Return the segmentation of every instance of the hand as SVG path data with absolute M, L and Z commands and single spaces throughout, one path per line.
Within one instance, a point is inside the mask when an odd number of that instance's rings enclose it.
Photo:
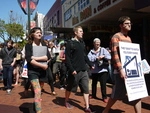
M 76 75 L 77 73 L 78 72 L 74 71 L 73 70 L 72 75 Z
M 100 60 L 104 58 L 104 55 L 102 55 L 100 56 L 99 57 Z
M 43 64 L 42 69 L 45 70 L 48 68 L 48 65 L 46 64 L 47 65 Z
M 120 77 L 125 80 L 127 78 L 126 74 L 122 68 L 120 71 Z
M 98 56 L 97 59 L 100 60 L 104 58 L 104 55 L 100 55 L 102 56 Z
M 36 57 L 32 56 L 31 57 L 32 60 L 36 60 Z
M 1 64 L 0 66 L 0 70 L 3 70 L 3 66 Z
M 95 66 L 92 66 L 91 69 L 95 69 Z
M 14 63 L 11 63 L 12 68 L 14 65 Z

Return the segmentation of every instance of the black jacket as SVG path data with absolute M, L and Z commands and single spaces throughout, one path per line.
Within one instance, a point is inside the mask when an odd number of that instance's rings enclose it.
M 15 48 L 13 48 L 9 50 L 8 51 L 7 47 L 5 47 L 1 49 L 0 54 L 0 59 L 2 59 L 2 64 L 3 66 L 7 66 L 11 65 L 11 64 L 16 56 L 16 52 L 17 53 Z
M 31 58 L 33 55 L 33 50 L 32 46 L 33 48 L 32 44 L 27 43 L 25 47 L 25 59 L 27 60 L 27 64 L 28 70 L 37 70 L 37 68 L 36 68 L 32 65 L 30 63 L 32 59 Z M 48 50 L 48 47 L 47 50 L 47 56 L 49 60 L 50 58 L 50 54 Z M 46 46 L 46 44 L 44 43 L 42 43 L 42 46 Z
M 73 71 L 78 71 L 76 72 L 83 71 L 87 70 L 87 65 L 85 64 L 88 64 L 91 68 L 92 66 L 92 65 L 88 58 L 86 54 L 85 45 L 83 41 L 72 40 L 67 43 L 65 52 L 66 58 L 66 65 L 68 69 L 68 72 L 69 70 L 72 74 Z

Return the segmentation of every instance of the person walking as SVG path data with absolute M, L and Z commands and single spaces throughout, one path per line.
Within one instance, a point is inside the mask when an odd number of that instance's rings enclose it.
M 119 43 L 120 41 L 125 42 L 132 43 L 131 39 L 128 35 L 128 33 L 131 29 L 131 21 L 130 17 L 126 16 L 121 16 L 118 21 L 119 23 L 120 28 L 120 32 L 119 32 L 115 34 L 114 34 L 111 40 L 110 44 L 112 59 L 113 68 L 114 68 L 115 83 L 113 87 L 112 93 L 106 106 L 102 113 L 108 113 L 110 109 L 115 103 L 118 100 L 122 99 L 126 96 L 126 92 L 125 83 L 126 75 L 122 67 L 122 66 L 119 53 Z M 137 99 L 132 102 L 134 106 L 135 112 L 136 113 L 141 113 L 141 99 Z
M 81 26 L 76 26 L 78 27 L 74 27 L 73 29 L 75 36 L 69 41 L 67 43 L 65 51 L 66 59 L 66 64 L 68 71 L 68 77 L 66 89 L 65 94 L 65 106 L 69 109 L 73 108 L 74 107 L 70 104 L 69 99 L 72 90 L 74 93 L 77 89 L 78 84 L 80 88 L 82 93 L 83 93 L 83 96 L 85 104 L 85 112 L 88 113 L 92 113 L 92 111 L 90 107 L 89 106 L 89 79 L 87 71 L 86 63 L 92 68 L 94 68 L 88 58 L 85 51 L 85 46 L 82 38 L 83 36 L 83 30 Z
M 3 48 L 1 49 L 0 54 L 0 70 L 3 70 L 3 80 L 4 88 L 7 92 L 9 94 L 11 93 L 12 87 L 12 83 L 13 71 L 16 60 L 16 54 L 17 54 L 16 50 L 13 46 L 13 42 L 14 43 L 12 40 L 8 40 L 6 43 L 7 45 Z
M 108 102 L 107 98 L 106 89 L 106 84 L 108 77 L 108 72 L 109 60 L 111 59 L 111 55 L 110 54 L 105 48 L 100 46 L 101 42 L 99 38 L 95 38 L 93 41 L 94 48 L 90 50 L 89 54 L 88 52 L 88 57 L 91 62 L 92 62 L 95 67 L 92 71 L 91 69 L 92 77 L 91 76 L 92 80 L 92 96 L 90 97 L 94 98 L 98 98 L 96 97 L 97 89 L 97 83 L 99 80 L 101 89 L 102 97 L 103 101 L 106 103 Z M 102 61 L 104 63 L 100 64 L 98 64 Z
M 41 28 L 37 27 L 35 27 L 31 29 L 29 33 L 29 41 L 25 46 L 25 58 L 27 62 L 28 72 L 28 78 L 30 81 L 34 91 L 34 97 L 35 109 L 36 113 L 40 113 L 42 112 L 41 101 L 41 89 L 39 81 L 44 80 L 46 77 L 46 71 L 48 67 L 47 61 L 50 59 L 50 55 L 48 49 L 48 48 L 44 42 L 43 43 L 41 39 L 42 37 L 42 32 Z
M 63 90 L 64 90 L 64 89 L 66 86 L 67 70 L 66 63 L 65 59 L 66 61 L 65 56 L 65 48 L 66 44 L 65 43 L 61 43 L 63 44 L 60 44 L 60 51 L 59 56 L 61 57 L 59 57 L 62 62 L 61 64 L 60 73 L 60 89 Z

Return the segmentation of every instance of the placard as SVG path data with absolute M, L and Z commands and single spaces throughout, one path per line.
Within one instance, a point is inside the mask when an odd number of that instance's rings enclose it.
M 124 70 L 126 74 L 127 78 L 126 80 L 125 78 L 125 84 L 127 92 L 129 102 L 130 101 L 131 101 L 142 98 L 148 96 L 147 89 L 144 76 L 141 63 L 141 57 L 140 48 L 139 44 L 123 42 L 119 42 L 119 47 L 121 59 L 122 67 Z

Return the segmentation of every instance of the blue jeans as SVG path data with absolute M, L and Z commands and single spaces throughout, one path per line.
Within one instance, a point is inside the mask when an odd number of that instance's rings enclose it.
M 15 69 L 11 66 L 5 66 L 7 67 L 3 66 L 3 81 L 4 87 L 7 87 L 7 89 L 12 89 L 12 83 L 13 69 Z

